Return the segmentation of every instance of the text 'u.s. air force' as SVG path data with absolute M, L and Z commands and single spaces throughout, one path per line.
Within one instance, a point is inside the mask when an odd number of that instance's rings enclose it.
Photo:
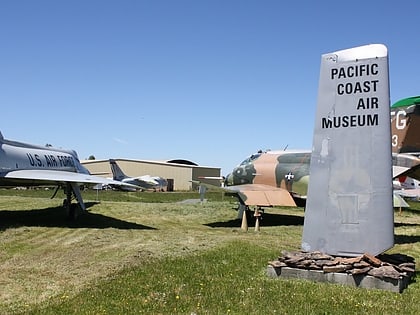
M 70 167 L 75 168 L 75 162 L 72 156 L 68 155 L 41 154 L 26 153 L 27 157 L 28 157 L 29 163 L 32 167 L 49 168 L 66 168 Z
M 336 81 L 336 99 L 338 102 L 340 98 L 348 96 L 353 96 L 355 100 L 354 109 L 361 112 L 348 115 L 330 115 L 322 118 L 322 129 L 335 128 L 368 127 L 378 125 L 379 121 L 378 113 L 376 111 L 379 107 L 380 100 L 377 94 L 380 82 L 379 76 L 380 70 L 378 63 L 367 64 L 351 65 L 341 67 L 331 68 L 330 73 L 330 80 Z

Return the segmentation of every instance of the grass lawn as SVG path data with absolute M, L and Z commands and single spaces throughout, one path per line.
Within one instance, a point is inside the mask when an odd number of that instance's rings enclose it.
M 0 314 L 277 314 L 420 314 L 420 283 L 414 282 L 401 294 L 377 290 L 358 289 L 325 283 L 317 283 L 301 280 L 270 279 L 265 274 L 267 262 L 276 258 L 282 250 L 300 250 L 304 211 L 300 208 L 269 208 L 261 224 L 261 232 L 255 233 L 251 227 L 248 232 L 243 232 L 237 219 L 233 200 L 218 193 L 210 193 L 206 197 L 210 200 L 203 204 L 181 203 L 185 199 L 199 198 L 197 193 L 163 193 L 83 192 L 89 211 L 74 222 L 67 220 L 58 199 L 49 199 L 53 192 L 0 190 Z M 420 260 L 420 203 L 411 203 L 412 207 L 395 214 L 395 245 L 389 252 L 404 253 Z

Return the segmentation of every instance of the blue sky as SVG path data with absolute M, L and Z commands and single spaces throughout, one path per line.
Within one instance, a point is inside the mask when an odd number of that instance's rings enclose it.
M 18 1 L 0 0 L 0 84 L 1 132 L 8 139 L 75 149 L 82 160 L 93 154 L 97 159 L 120 158 L 160 160 L 184 158 L 206 166 L 221 167 L 224 176 L 244 158 L 260 149 L 280 149 L 284 148 L 307 149 L 311 148 L 321 54 L 372 43 L 383 43 L 389 48 L 391 104 L 403 98 L 420 94 L 420 28 L 417 19 L 420 3 L 414 0 L 394 2 L 356 0 L 351 2 L 329 1 L 212 0 L 88 1 Z

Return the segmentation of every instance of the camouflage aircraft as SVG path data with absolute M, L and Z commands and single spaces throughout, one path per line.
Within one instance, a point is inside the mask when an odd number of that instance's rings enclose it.
M 282 206 L 305 206 L 309 177 L 309 167 L 311 155 L 311 151 L 300 151 L 284 150 L 282 151 L 259 151 L 246 159 L 235 168 L 225 179 L 224 185 L 229 194 L 238 196 L 240 204 L 247 208 L 251 206 L 259 207 Z M 402 100 L 394 104 L 391 108 L 391 122 L 393 157 L 393 173 L 394 179 L 403 179 L 409 177 L 419 180 L 420 176 L 420 129 L 420 97 L 415 97 Z
M 392 138 L 392 149 L 394 161 L 393 165 L 398 165 L 399 171 L 403 171 L 394 182 L 395 192 L 405 197 L 418 198 L 420 195 L 420 183 L 418 179 L 420 176 L 420 168 L 414 168 L 418 163 L 420 155 L 420 96 L 416 96 L 403 99 L 392 105 L 391 110 Z M 394 175 L 396 172 L 394 166 Z
M 287 206 L 305 205 L 306 194 L 309 178 L 309 166 L 311 151 L 259 151 L 246 159 L 229 174 L 226 176 L 225 183 L 226 190 L 234 194 L 238 194 L 240 202 L 247 206 L 258 206 L 263 207 L 280 205 Z
M 401 153 L 420 154 L 420 96 L 416 96 L 403 99 L 395 103 L 391 107 L 392 140 L 392 153 Z

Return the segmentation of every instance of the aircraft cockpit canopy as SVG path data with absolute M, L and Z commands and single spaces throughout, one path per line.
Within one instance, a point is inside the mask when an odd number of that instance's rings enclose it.
M 240 163 L 240 165 L 245 165 L 250 163 L 259 158 L 263 152 L 262 151 L 258 151 L 258 153 L 253 154 Z

